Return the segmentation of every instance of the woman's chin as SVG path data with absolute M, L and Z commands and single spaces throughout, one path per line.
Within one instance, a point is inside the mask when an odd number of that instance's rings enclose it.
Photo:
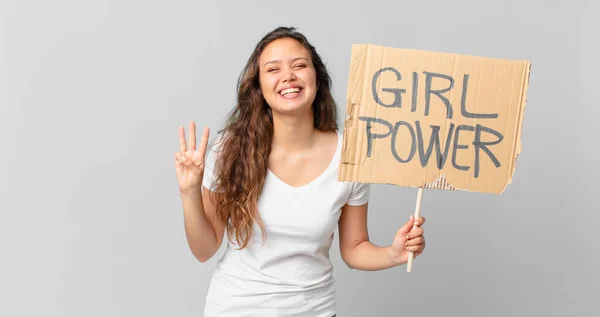
M 290 102 L 282 103 L 272 108 L 273 112 L 286 116 L 293 116 L 312 113 L 312 109 L 311 105 L 307 105 L 306 103 Z

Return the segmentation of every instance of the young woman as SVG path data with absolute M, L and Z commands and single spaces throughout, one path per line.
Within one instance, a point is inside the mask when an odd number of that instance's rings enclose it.
M 183 204 L 186 236 L 192 253 L 201 263 L 209 260 L 220 247 L 226 231 L 228 240 L 227 248 L 213 275 L 206 300 L 205 317 L 249 316 L 326 317 L 335 316 L 335 286 L 329 254 L 334 232 L 338 225 L 341 256 L 350 268 L 362 270 L 381 270 L 405 264 L 411 251 L 415 257 L 423 252 L 425 245 L 422 226 L 425 218 L 415 220 L 411 217 L 398 231 L 390 246 L 382 247 L 370 243 L 367 228 L 367 214 L 370 185 L 365 183 L 337 182 L 337 176 L 342 144 L 342 133 L 338 130 L 336 105 L 330 92 L 331 80 L 326 67 L 315 49 L 304 36 L 293 28 L 280 27 L 267 34 L 257 45 L 239 78 L 237 104 L 219 138 L 208 150 L 209 130 L 205 128 L 197 148 L 195 123 L 190 121 L 188 142 L 183 127 L 179 128 L 180 151 L 175 154 L 175 166 Z

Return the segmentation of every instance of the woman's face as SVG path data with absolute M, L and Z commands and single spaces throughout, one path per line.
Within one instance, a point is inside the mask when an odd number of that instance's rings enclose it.
M 259 59 L 259 70 L 260 87 L 262 94 L 274 113 L 287 114 L 291 114 L 310 110 L 316 95 L 316 73 L 308 50 L 299 42 L 290 38 L 283 38 L 274 41 L 266 46 Z

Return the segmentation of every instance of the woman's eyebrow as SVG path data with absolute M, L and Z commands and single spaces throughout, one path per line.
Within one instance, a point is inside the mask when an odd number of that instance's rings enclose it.
M 263 66 L 264 68 L 267 64 L 274 63 L 281 63 L 281 60 L 273 60 L 266 62 Z M 308 61 L 308 58 L 304 57 L 297 57 L 293 59 L 292 62 L 294 62 L 298 60 L 303 59 L 307 61 Z

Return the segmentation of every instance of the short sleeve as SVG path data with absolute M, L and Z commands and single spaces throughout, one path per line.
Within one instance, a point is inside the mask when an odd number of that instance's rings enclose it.
M 368 202 L 370 195 L 370 189 L 371 187 L 369 183 L 365 183 L 354 182 L 352 185 L 351 192 L 347 203 L 353 206 L 357 206 L 362 205 Z
M 218 146 L 216 146 L 214 141 L 209 143 L 206 150 L 205 159 L 205 165 L 203 179 L 203 183 L 202 181 L 203 186 L 212 191 L 216 191 L 216 185 L 213 183 L 216 178 L 215 168 L 216 162 L 218 155 Z

